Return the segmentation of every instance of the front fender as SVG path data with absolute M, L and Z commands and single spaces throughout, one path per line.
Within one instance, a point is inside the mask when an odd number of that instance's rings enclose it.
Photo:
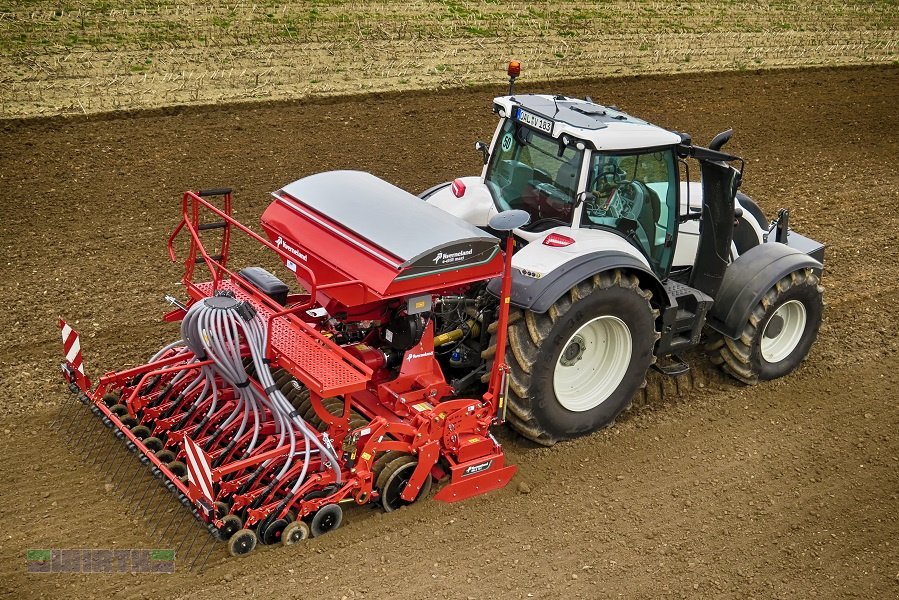
M 762 298 L 781 278 L 799 269 L 810 268 L 820 272 L 822 263 L 797 249 L 778 243 L 765 243 L 751 248 L 735 260 L 728 266 L 713 306 L 706 321 L 711 328 L 726 336 L 736 340 L 741 334 L 750 313 Z

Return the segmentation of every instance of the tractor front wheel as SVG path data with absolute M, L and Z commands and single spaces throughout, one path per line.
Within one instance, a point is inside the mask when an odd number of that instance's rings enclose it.
M 526 311 L 513 311 L 510 320 L 506 360 L 511 368 L 510 390 L 507 417 L 511 425 L 525 437 L 544 445 L 588 434 L 600 428 L 613 424 L 618 415 L 630 404 L 635 394 L 645 383 L 646 372 L 654 361 L 653 348 L 658 335 L 655 329 L 655 312 L 649 302 L 651 292 L 641 289 L 638 279 L 632 274 L 616 270 L 597 275 L 577 285 L 552 305 L 545 315 Z
M 739 339 L 719 338 L 710 349 L 718 351 L 717 361 L 728 374 L 747 384 L 752 384 L 784 376 L 793 371 L 806 357 L 817 336 L 823 313 L 823 289 L 819 284 L 819 277 L 812 269 L 805 269 L 790 273 L 778 281 L 761 299 L 750 314 Z

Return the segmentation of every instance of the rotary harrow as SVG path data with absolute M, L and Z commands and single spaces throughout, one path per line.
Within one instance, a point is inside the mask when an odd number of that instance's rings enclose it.
M 514 474 L 490 428 L 504 421 L 508 366 L 495 360 L 491 370 L 473 369 L 464 380 L 448 382 L 440 365 L 465 363 L 464 340 L 498 334 L 496 354 L 503 357 L 510 285 L 511 234 L 503 252 L 497 238 L 367 173 L 343 171 L 316 174 L 281 188 L 261 219 L 268 240 L 231 217 L 231 190 L 223 189 L 184 193 L 181 220 L 167 242 L 171 259 L 177 262 L 175 241 L 188 235 L 183 282 L 188 299 L 166 298 L 174 307 L 164 320 L 180 323 L 180 339 L 166 345 L 141 366 L 103 375 L 94 388 L 85 374 L 77 332 L 60 319 L 66 357 L 61 369 L 75 396 L 111 430 L 162 485 L 138 495 L 132 484 L 145 478 L 121 461 L 113 475 L 126 497 L 139 497 L 135 516 L 158 513 L 170 491 L 210 535 L 190 563 L 192 568 L 208 545 L 200 570 L 218 540 L 226 541 L 232 556 L 248 554 L 259 544 L 293 544 L 341 526 L 345 504 L 376 505 L 389 512 L 429 495 L 434 478 L 445 482 L 434 498 L 452 503 L 505 486 Z M 268 249 L 296 276 L 298 292 L 263 267 L 229 268 L 231 237 L 240 233 Z M 502 235 L 527 222 L 527 213 L 510 210 L 495 217 L 490 226 Z M 461 398 L 457 391 L 482 378 L 490 382 L 485 393 Z M 486 291 L 487 281 L 503 275 L 502 302 Z M 108 459 L 113 450 L 100 453 L 98 440 L 90 451 L 93 462 Z M 184 524 L 171 518 L 161 532 L 177 534 Z M 194 281 L 198 264 L 207 267 L 206 281 Z M 206 248 L 213 235 L 219 247 L 215 253 Z

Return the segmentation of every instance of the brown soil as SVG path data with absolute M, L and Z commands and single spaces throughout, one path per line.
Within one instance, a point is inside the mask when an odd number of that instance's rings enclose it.
M 533 598 L 662 597 L 787 598 L 832 597 L 895 598 L 899 593 L 899 414 L 897 410 L 899 289 L 894 274 L 899 241 L 899 112 L 899 68 L 888 67 L 600 80 L 550 85 L 551 90 L 592 96 L 703 140 L 731 125 L 737 132 L 730 148 L 747 158 L 745 189 L 769 212 L 789 205 L 796 229 L 828 243 L 826 320 L 810 359 L 794 376 L 750 388 L 718 376 L 700 355 L 693 364 L 705 386 L 635 409 L 613 429 L 548 449 L 533 447 L 506 433 L 507 454 L 520 473 L 505 490 L 458 504 L 424 503 L 387 515 L 363 509 L 350 510 L 346 525 L 331 535 L 288 548 L 263 549 L 243 560 L 225 559 L 221 549 L 202 575 L 26 575 L 26 548 L 157 547 L 160 543 L 103 477 L 129 455 L 117 449 L 102 471 L 83 461 L 77 447 L 92 447 L 96 428 L 80 440 L 47 428 L 66 393 L 56 376 L 60 351 L 54 319 L 60 313 L 78 322 L 90 374 L 138 362 L 177 334 L 173 326 L 160 323 L 164 293 L 176 293 L 180 268 L 167 262 L 163 240 L 176 219 L 180 190 L 233 183 L 239 218 L 255 223 L 272 189 L 306 174 L 333 168 L 367 169 L 414 192 L 479 167 L 472 141 L 488 138 L 494 125 L 489 89 L 346 98 L 313 102 L 166 110 L 92 118 L 6 121 L 0 136 L 0 173 L 2 269 L 0 451 L 2 466 L 0 594 L 8 597 L 137 598 L 305 597 L 312 598 Z M 166 500 L 162 510 L 183 510 Z

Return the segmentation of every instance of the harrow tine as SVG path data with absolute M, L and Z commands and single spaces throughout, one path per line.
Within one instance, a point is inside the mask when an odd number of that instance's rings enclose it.
M 191 520 L 193 519 L 193 515 L 187 512 L 187 519 L 183 518 L 181 519 L 175 529 L 172 533 L 172 537 L 173 541 L 178 539 L 178 535 L 182 527 L 186 524 L 189 526 Z M 185 510 L 181 512 L 186 512 Z
M 162 524 L 164 520 L 157 518 L 155 520 L 155 524 L 153 530 L 151 531 L 151 535 L 155 534 L 158 529 Z M 163 488 L 163 492 L 164 492 L 162 496 L 163 500 L 168 497 L 167 494 L 168 490 L 165 488 Z M 159 508 L 162 503 L 158 503 L 156 507 L 157 511 L 154 511 L 154 515 L 157 513 Z M 174 515 L 173 518 L 167 521 L 169 526 L 174 519 Z M 163 516 L 169 512 L 164 510 L 162 512 Z M 161 538 L 164 532 L 164 531 L 159 533 Z
M 126 501 L 130 504 L 133 504 L 136 496 L 141 488 L 141 485 L 145 485 L 144 483 L 146 474 L 144 469 L 138 469 L 137 473 L 141 474 L 140 480 L 137 485 L 134 486 L 132 491 L 129 493 Z
M 116 469 L 113 473 L 111 477 L 111 481 L 114 483 L 117 476 L 120 471 L 127 461 L 123 459 L 119 463 L 119 464 Z
M 203 535 L 208 535 L 208 533 L 205 529 L 205 527 L 201 527 L 199 531 L 194 535 L 184 554 L 185 559 L 190 556 L 190 552 L 199 537 Z M 180 551 L 180 547 L 176 552 Z
M 72 394 L 70 401 L 66 404 L 65 409 L 66 409 L 65 414 L 67 416 L 71 414 L 73 409 L 77 409 L 77 407 L 80 403 L 78 394 Z M 69 427 L 71 424 L 71 420 L 68 420 Z
M 155 477 L 153 477 L 151 481 L 147 485 L 143 494 L 137 502 L 136 507 L 139 510 L 152 491 L 155 490 L 155 486 L 153 485 L 155 482 Z
M 123 488 L 122 487 L 122 492 L 120 496 L 120 499 L 124 500 L 128 492 L 141 471 L 141 469 L 137 468 L 139 469 L 134 469 L 134 473 L 129 480 L 127 485 Z
M 92 429 L 90 426 L 92 424 L 92 420 L 88 419 L 84 424 L 78 437 L 74 442 L 79 445 L 85 438 Z M 86 420 L 82 417 L 81 422 Z
M 192 562 L 188 568 L 189 571 L 193 571 L 193 568 L 196 563 L 203 554 L 203 552 L 209 544 L 214 538 L 210 533 L 206 539 L 206 540 L 200 548 L 197 554 Z M 209 554 L 207 554 L 206 557 L 208 559 Z M 201 565 L 205 565 L 205 561 Z M 210 554 L 212 550 L 210 547 Z
M 174 517 L 170 520 L 168 524 L 161 534 L 161 538 L 165 538 L 166 534 L 175 522 L 179 522 L 179 516 L 183 522 L 183 515 L 179 513 L 178 517 Z M 178 527 L 177 526 L 174 533 L 177 532 Z
M 176 549 L 176 556 L 180 555 L 181 549 L 184 545 L 190 535 L 190 527 L 183 537 Z M 192 540 L 185 551 L 185 557 L 188 555 L 189 551 L 197 537 L 196 535 L 192 535 Z
M 102 459 L 99 458 L 100 454 L 98 452 L 94 459 L 91 463 L 91 467 L 92 466 L 100 464 L 105 464 L 113 450 L 117 447 L 116 441 L 113 435 L 113 439 L 109 441 L 108 445 L 109 447 Z
M 80 403 L 76 400 L 71 401 L 71 408 L 67 411 L 65 420 L 63 424 L 63 433 L 67 436 L 71 434 L 75 429 L 76 425 L 83 419 L 79 418 L 79 414 L 77 410 L 77 405 Z M 72 408 L 76 411 L 73 413 Z
M 154 506 L 154 511 L 150 513 L 146 518 L 147 520 L 152 522 L 153 526 L 152 530 L 150 532 L 151 536 L 155 534 L 160 525 L 162 521 L 161 519 L 157 518 L 157 512 L 155 509 L 159 508 L 159 504 L 158 499 L 156 505 Z
M 158 487 L 154 491 L 155 497 L 151 496 L 151 498 L 147 505 L 144 509 L 141 516 L 142 519 L 149 519 L 156 511 L 159 507 L 159 500 L 165 498 L 167 490 L 164 488 L 161 489 L 162 493 L 160 495 Z M 149 511 L 152 506 L 154 510 L 148 515 L 148 511 Z M 155 526 L 153 531 L 155 532 Z
M 120 474 L 114 474 L 112 483 L 118 491 L 122 489 L 124 484 L 132 467 L 128 464 L 124 469 L 120 469 Z
M 212 553 L 215 548 L 215 543 L 209 545 L 209 549 L 204 558 L 203 562 L 198 570 L 198 574 L 203 572 L 208 560 Z M 191 567 L 192 569 L 192 564 Z
M 71 405 L 76 403 L 75 397 L 74 396 L 70 397 L 64 397 L 55 415 L 53 421 L 49 424 L 52 429 L 60 420 L 63 415 L 64 414 L 71 410 Z
M 94 453 L 95 451 L 103 441 L 104 436 L 98 435 L 95 439 L 92 446 L 88 450 L 83 456 L 82 463 L 86 462 Z

